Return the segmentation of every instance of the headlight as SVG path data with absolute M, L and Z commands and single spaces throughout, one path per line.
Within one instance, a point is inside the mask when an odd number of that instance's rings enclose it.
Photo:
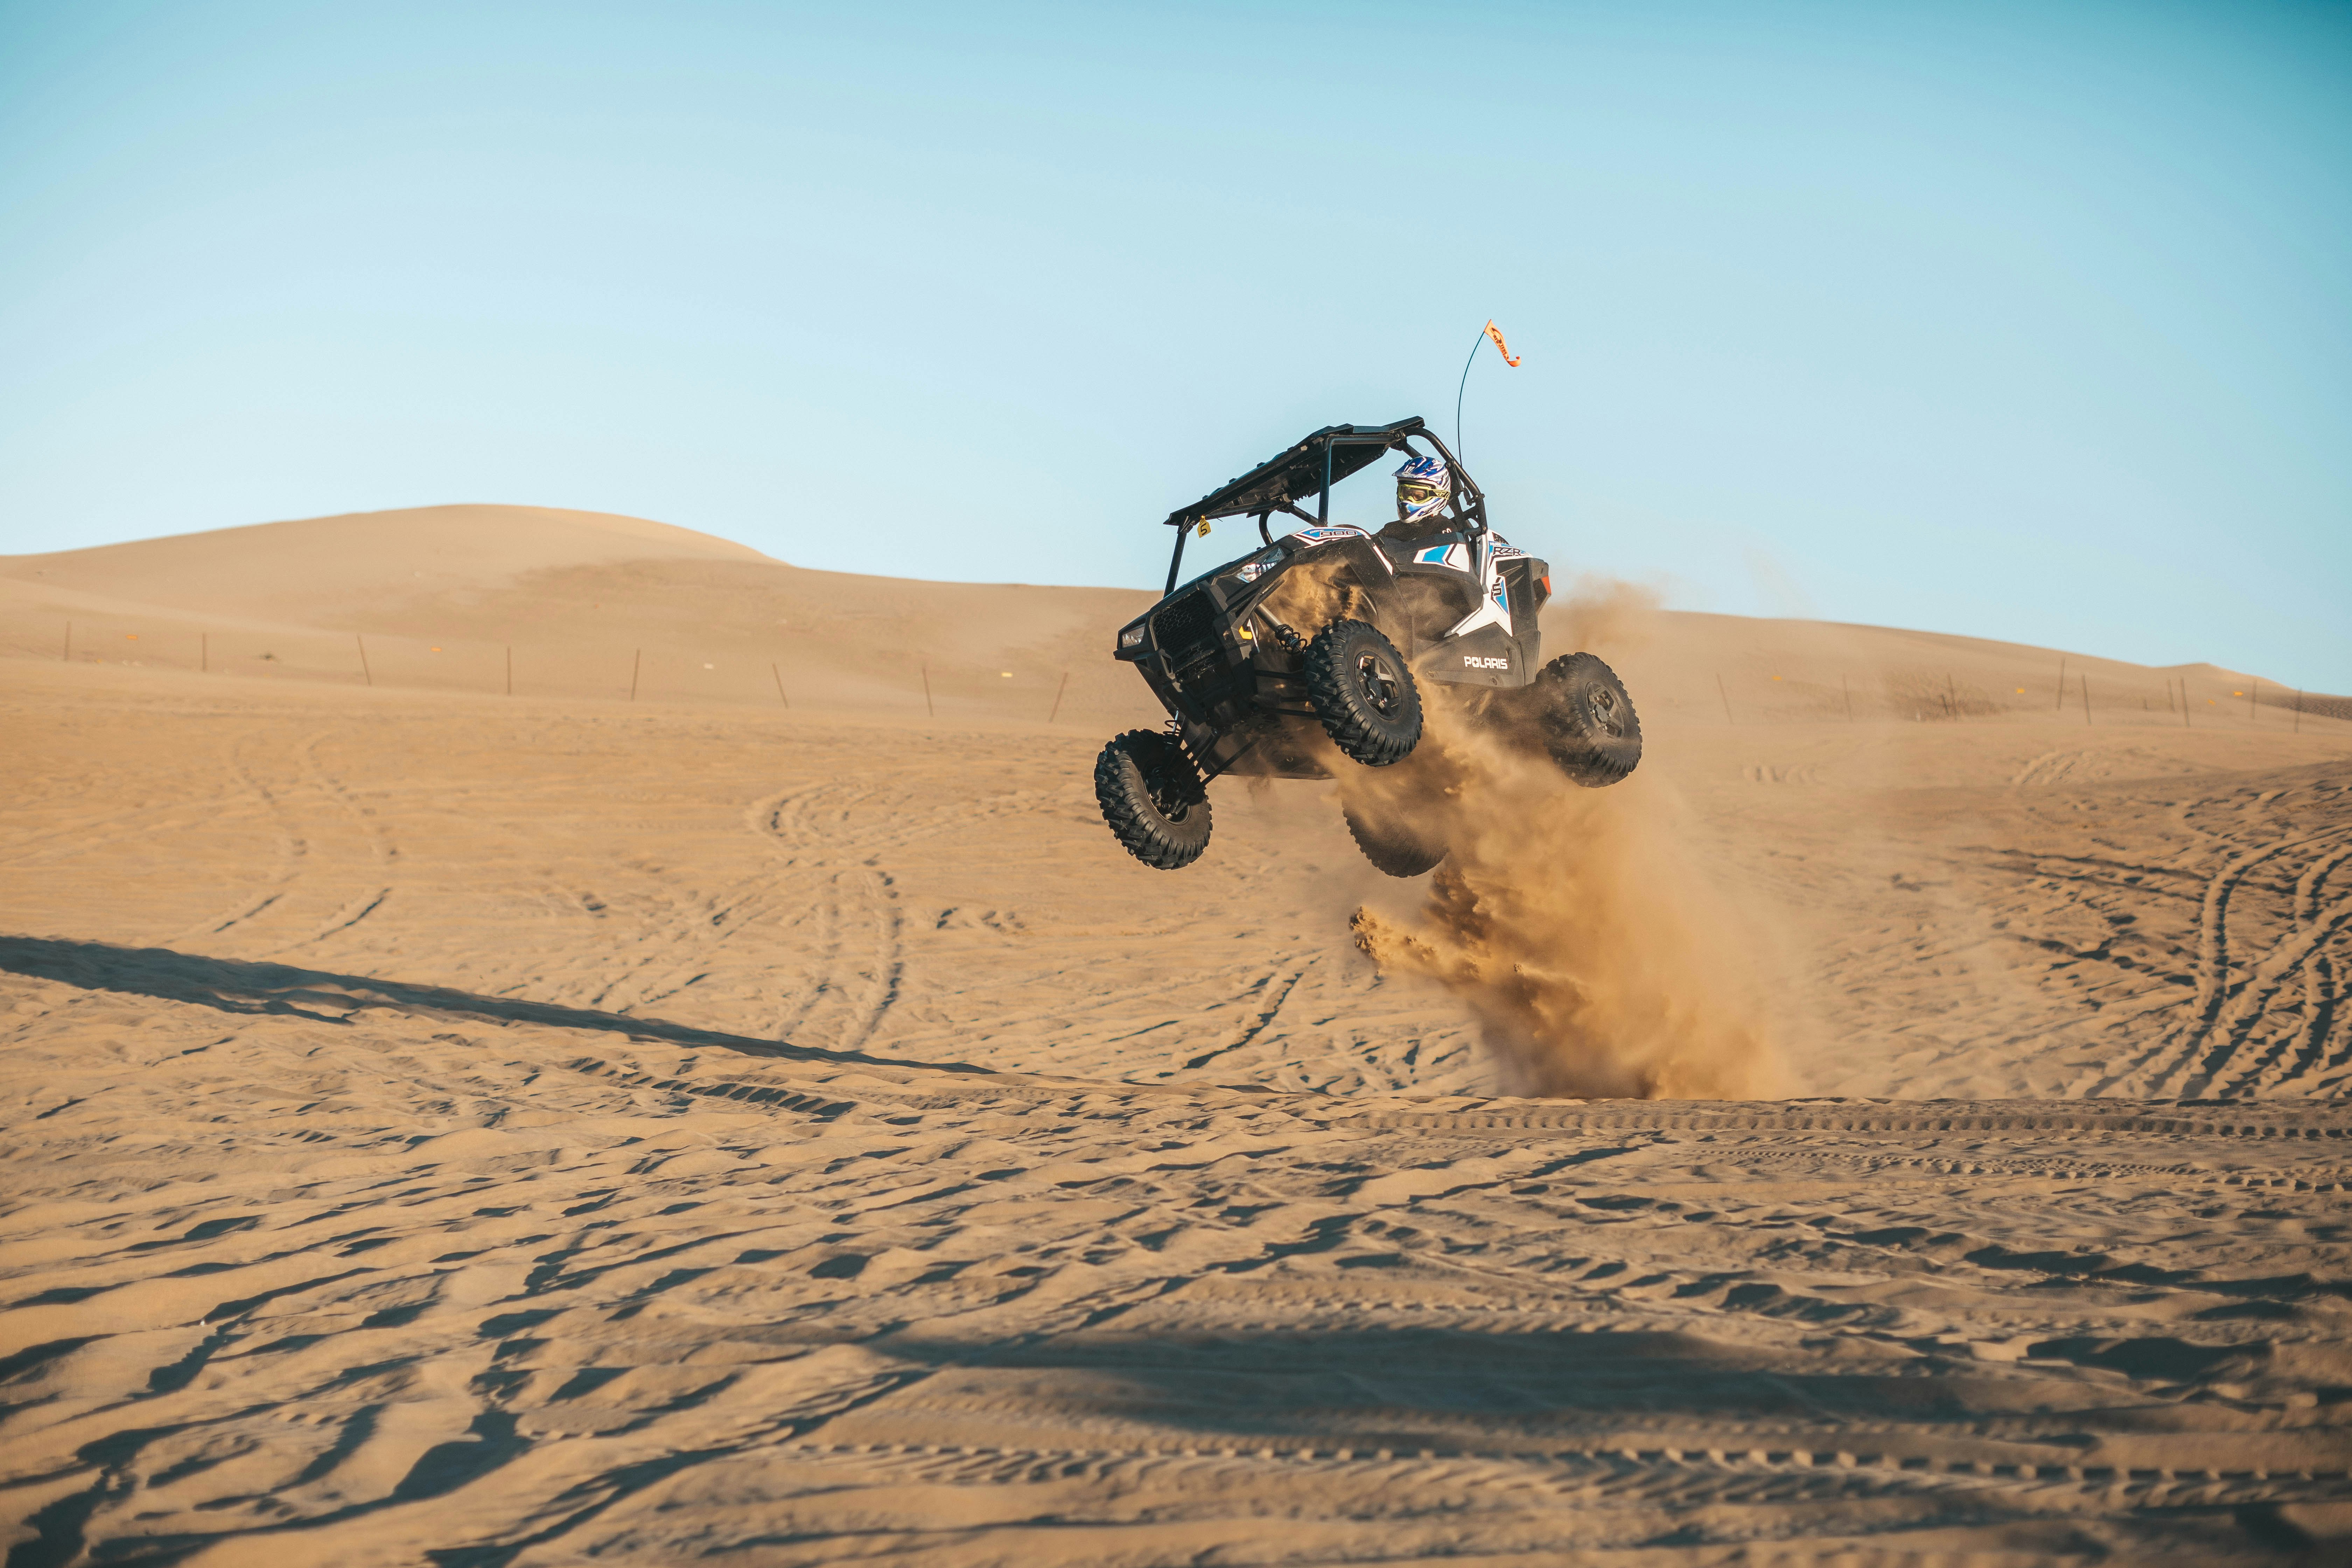
M 1244 584 L 1253 583 L 1281 563 L 1285 557 L 1285 551 L 1277 544 L 1262 552 L 1243 563 L 1234 574 L 1238 581 Z
M 1118 639 L 1118 647 L 1123 649 L 1129 649 L 1140 647 L 1144 643 L 1146 632 L 1144 625 L 1139 623 L 1122 631 Z

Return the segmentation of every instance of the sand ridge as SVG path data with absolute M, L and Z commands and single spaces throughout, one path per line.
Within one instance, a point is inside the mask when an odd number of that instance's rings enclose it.
M 800 569 L 723 540 L 637 519 L 533 508 L 465 505 L 307 520 L 36 556 L 0 557 L 0 651 L 18 658 L 237 674 L 248 679 L 531 696 L 813 707 L 832 711 L 1112 724 L 1157 723 L 1160 714 L 1131 671 L 1108 658 L 1111 633 L 1154 601 L 1149 591 L 938 583 Z M 1697 724 L 2053 722 L 2160 725 L 2223 731 L 2338 728 L 2352 721 L 2352 702 L 2203 664 L 2159 669 L 2093 656 L 1901 629 L 1678 612 L 1628 614 L 1604 585 L 1578 584 L 1565 557 L 1554 574 L 1562 593 L 1544 615 L 1548 648 L 1604 647 L 1633 681 L 1644 716 Z M 1232 529 L 1195 544 L 1193 565 L 1204 569 L 1253 542 Z

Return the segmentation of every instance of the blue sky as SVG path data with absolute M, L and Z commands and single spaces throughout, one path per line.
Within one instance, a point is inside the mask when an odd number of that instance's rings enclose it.
M 1317 425 L 1423 414 L 1447 430 L 1464 354 L 1491 315 L 1526 363 L 1477 363 L 1467 391 L 1465 454 L 1503 531 L 1555 563 L 1662 584 L 1674 605 L 1926 626 L 2158 662 L 2207 658 L 2326 690 L 2352 683 L 2352 5 L 2035 5 L 1046 6 L 29 5 L 0 0 L 0 551 L 15 553 L 321 513 L 471 500 L 627 511 L 729 536 L 803 565 L 960 579 L 1152 585 L 1165 565 L 1165 513 Z

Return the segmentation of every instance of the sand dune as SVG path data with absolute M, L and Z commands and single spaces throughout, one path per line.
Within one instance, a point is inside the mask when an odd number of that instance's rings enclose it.
M 16 653 L 62 657 L 68 621 L 79 628 L 76 659 L 291 679 L 500 693 L 531 696 L 626 697 L 634 685 L 641 700 L 731 701 L 923 713 L 928 679 L 933 705 L 972 715 L 1045 719 L 1064 672 L 1071 677 L 1066 700 L 1146 719 L 1132 673 L 1104 659 L 1105 635 L 1151 600 L 1139 592 L 929 583 L 804 571 L 724 541 L 638 520 L 519 508 L 453 507 L 276 524 L 46 556 L 0 558 L 0 619 Z
M 632 520 L 444 508 L 2 562 L 0 1001 L 7 1009 L 0 1452 L 13 1567 L 81 1563 L 1259 1563 L 2337 1561 L 2352 1529 L 2347 1332 L 2352 723 L 2230 671 L 2126 666 L 2058 652 L 1899 631 L 1654 613 L 1606 595 L 1561 607 L 1547 638 L 1610 657 L 1644 705 L 1651 755 L 1605 810 L 1642 814 L 1718 897 L 1756 961 L 1755 1021 L 1787 1071 L 1781 1100 L 1721 1102 L 1517 1099 L 1465 993 L 1370 962 L 1349 921 L 1429 921 L 1431 888 L 1366 868 L 1321 785 L 1219 786 L 1209 858 L 1178 875 L 1128 861 L 1095 816 L 1087 770 L 1105 731 L 1157 713 L 1102 649 L 1144 594 L 848 579 Z
M 1105 658 L 1109 633 L 1152 602 L 1150 592 L 924 582 L 801 570 L 725 541 L 638 519 L 525 508 L 471 505 L 283 522 L 41 556 L 0 557 L 0 649 L 26 657 L 350 684 L 505 693 L 542 697 L 626 697 L 634 676 L 640 700 L 776 704 L 907 714 L 930 712 L 1023 721 L 1084 711 L 1096 721 L 1157 722 L 1158 712 L 1131 672 Z M 1644 714 L 1695 722 L 2042 721 L 2093 721 L 2182 724 L 2197 728 L 2289 729 L 2324 715 L 2352 721 L 2352 700 L 2297 693 L 2255 676 L 2203 664 L 2168 668 L 1958 637 L 1870 627 L 1674 612 L 1630 614 L 1606 596 L 1587 599 L 1580 629 L 1563 561 L 1562 596 L 1546 616 L 1548 647 L 1603 646 L 1639 684 Z M 1246 547 L 1246 532 L 1230 530 L 1196 547 L 1203 565 Z
M 753 549 L 675 526 L 625 516 L 524 507 L 459 505 L 277 522 L 7 560 L 6 574 L 57 591 L 195 613 L 301 626 L 339 626 L 349 616 L 416 614 L 448 595 L 477 595 L 547 574 L 625 563 L 718 561 L 774 564 Z

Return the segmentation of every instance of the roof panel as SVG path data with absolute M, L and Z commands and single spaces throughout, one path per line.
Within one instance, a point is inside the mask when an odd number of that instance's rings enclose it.
M 1177 525 L 1275 510 L 1283 502 L 1299 504 L 1318 495 L 1325 480 L 1326 449 L 1329 448 L 1329 477 L 1334 484 L 1372 464 L 1425 426 L 1422 418 L 1416 416 L 1378 426 L 1335 426 L 1318 430 L 1263 464 L 1168 516 L 1167 524 Z

